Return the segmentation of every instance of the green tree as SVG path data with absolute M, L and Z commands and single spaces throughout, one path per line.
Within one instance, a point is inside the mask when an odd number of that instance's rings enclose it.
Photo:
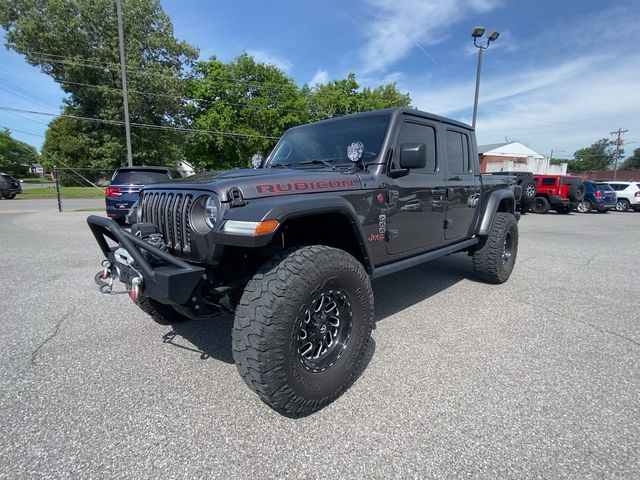
M 38 67 L 60 84 L 67 96 L 62 113 L 110 121 L 123 121 L 123 113 L 115 2 L 111 0 L 6 0 L 0 3 L 0 24 L 5 30 L 6 46 L 25 56 L 27 62 Z M 159 0 L 126 0 L 123 5 L 123 16 L 131 122 L 164 127 L 180 127 L 187 123 L 187 102 L 183 99 L 191 66 L 197 55 L 197 50 L 174 37 L 171 21 L 162 9 Z M 58 118 L 51 125 L 54 131 L 48 132 L 43 151 L 44 158 L 57 158 L 69 165 L 112 168 L 126 163 L 126 151 L 123 125 Z M 132 127 L 132 141 L 135 164 L 166 164 L 180 157 L 185 140 L 183 132 Z
M 309 114 L 309 119 L 313 121 L 336 116 L 393 107 L 409 107 L 411 102 L 409 95 L 398 91 L 394 82 L 374 89 L 367 87 L 361 90 L 354 73 L 350 73 L 346 79 L 335 80 L 324 84 L 320 84 L 311 88 L 307 86 L 303 87 L 303 92 L 306 97 Z
M 611 147 L 611 142 L 604 137 L 588 147 L 577 150 L 574 154 L 574 159 L 568 162 L 568 171 L 575 173 L 580 173 L 590 171 L 605 170 L 612 166 L 615 159 L 615 148 Z M 623 155 L 623 150 L 621 150 L 621 155 Z
M 39 163 L 39 156 L 36 150 L 31 146 L 12 137 L 9 130 L 5 129 L 0 130 L 0 172 L 6 173 L 16 177 L 25 176 L 28 172 L 29 165 L 35 163 Z
M 627 158 L 620 168 L 629 170 L 634 169 L 640 169 L 640 148 L 636 148 L 633 152 L 633 155 Z
M 190 134 L 188 156 L 197 168 L 213 168 L 217 169 L 249 166 L 252 155 L 258 153 L 265 155 L 272 149 L 279 136 L 290 127 L 307 121 L 304 98 L 296 84 L 275 66 L 257 62 L 250 56 L 244 53 L 232 61 L 226 64 L 213 57 L 208 61 L 199 62 L 195 69 L 196 79 L 191 82 L 190 96 L 194 98 L 193 113 L 193 128 L 215 132 L 234 132 L 238 136 L 201 132 Z

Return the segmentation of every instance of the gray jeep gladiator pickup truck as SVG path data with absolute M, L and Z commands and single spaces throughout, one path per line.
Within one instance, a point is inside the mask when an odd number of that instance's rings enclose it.
M 258 168 L 203 173 L 185 179 L 144 187 L 128 216 L 129 230 L 104 217 L 90 216 L 87 221 L 106 259 L 95 279 L 103 293 L 114 293 L 114 281 L 120 280 L 135 303 L 156 320 L 171 323 L 186 319 L 208 318 L 226 308 L 235 315 L 232 334 L 233 354 L 239 373 L 250 388 L 269 406 L 287 415 L 304 416 L 330 403 L 348 387 L 366 350 L 374 321 L 374 303 L 371 280 L 456 252 L 466 252 L 473 257 L 473 268 L 482 281 L 504 283 L 514 268 L 518 246 L 516 202 L 522 192 L 511 177 L 480 175 L 474 131 L 468 125 L 415 110 L 398 108 L 351 115 L 290 128 Z M 230 308 L 220 301 L 227 297 Z

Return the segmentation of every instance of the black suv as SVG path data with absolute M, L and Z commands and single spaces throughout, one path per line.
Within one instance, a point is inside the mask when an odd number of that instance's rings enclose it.
M 11 199 L 15 198 L 17 194 L 22 192 L 22 188 L 20 184 L 16 179 L 9 175 L 4 173 L 0 173 L 0 198 Z
M 522 194 L 520 199 L 517 199 L 516 209 L 523 214 L 528 213 L 530 210 L 537 193 L 535 180 L 532 172 L 510 171 L 493 172 L 492 175 L 505 175 L 515 177 L 516 184 L 520 186 L 522 190 Z
M 289 415 L 309 414 L 332 401 L 348 386 L 366 350 L 374 320 L 372 280 L 456 252 L 466 252 L 473 257 L 473 267 L 480 279 L 493 283 L 505 283 L 514 268 L 518 247 L 516 196 L 521 193 L 511 177 L 480 176 L 475 133 L 468 125 L 412 109 L 389 109 L 326 120 L 288 130 L 259 169 L 204 173 L 174 182 L 144 187 L 128 218 L 130 232 L 105 217 L 90 216 L 87 221 L 106 259 L 95 279 L 103 293 L 111 293 L 116 279 L 124 283 L 133 301 L 150 316 L 162 322 L 207 318 L 223 309 L 222 298 L 227 297 L 235 316 L 232 338 L 234 360 L 244 381 L 270 406 Z

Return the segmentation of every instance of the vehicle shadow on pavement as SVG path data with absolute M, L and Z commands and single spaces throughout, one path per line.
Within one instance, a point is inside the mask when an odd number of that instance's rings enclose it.
M 162 336 L 163 342 L 183 349 L 192 351 L 200 354 L 200 358 L 204 360 L 211 358 L 233 364 L 231 335 L 233 324 L 233 317 L 229 314 L 225 312 L 221 313 L 208 319 L 198 320 L 191 320 L 172 324 L 172 330 Z M 185 346 L 180 337 L 181 337 L 193 346 Z
M 465 279 L 476 281 L 473 269 L 472 258 L 465 254 L 455 254 L 384 277 L 373 281 L 373 286 L 376 312 L 375 317 L 376 323 L 389 317 L 429 298 Z
M 456 254 L 373 281 L 376 314 L 375 319 L 376 323 L 429 298 L 465 279 L 475 280 L 471 258 L 463 254 Z M 171 324 L 172 330 L 163 335 L 162 341 L 176 347 L 199 354 L 201 359 L 205 360 L 211 358 L 227 363 L 233 364 L 231 333 L 233 326 L 233 315 L 222 311 L 219 315 L 205 320 L 193 320 Z M 375 343 L 372 339 L 353 381 L 359 377 L 371 360 L 375 351 Z

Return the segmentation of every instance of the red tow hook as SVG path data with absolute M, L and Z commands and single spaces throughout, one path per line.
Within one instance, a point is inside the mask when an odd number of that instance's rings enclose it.
M 129 291 L 129 295 L 132 301 L 137 301 L 140 297 L 142 280 L 140 277 L 136 277 L 132 279 L 132 287 Z

